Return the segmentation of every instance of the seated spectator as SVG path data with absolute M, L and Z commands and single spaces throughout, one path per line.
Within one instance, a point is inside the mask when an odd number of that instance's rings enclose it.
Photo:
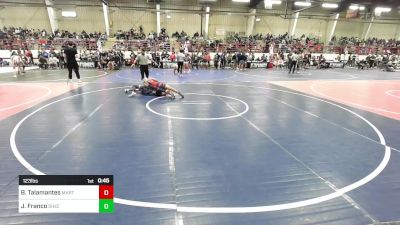
M 39 63 L 38 65 L 40 69 L 48 69 L 48 63 L 47 59 L 42 56 L 40 56 L 39 59 Z
M 161 60 L 164 60 L 162 61 L 167 60 L 168 60 L 170 56 L 167 52 L 168 51 L 163 51 L 163 53 L 161 55 Z
M 53 55 L 49 58 L 48 63 L 50 68 L 54 69 L 58 67 L 59 60 Z
M 384 71 L 391 72 L 395 72 L 395 68 L 396 69 L 394 65 L 390 60 L 385 66 L 384 69 Z
M 357 64 L 357 68 L 359 69 L 363 69 L 368 68 L 368 64 L 366 60 L 360 60 Z
M 317 67 L 319 69 L 328 69 L 330 67 L 330 63 L 326 61 L 325 57 L 322 56 L 320 61 Z
M 283 69 L 284 67 L 284 60 L 282 58 L 278 57 L 278 68 Z
M 200 60 L 197 54 L 195 52 L 193 55 L 192 53 L 191 59 L 192 65 L 192 69 L 197 68 L 195 69 L 199 69 L 199 64 Z

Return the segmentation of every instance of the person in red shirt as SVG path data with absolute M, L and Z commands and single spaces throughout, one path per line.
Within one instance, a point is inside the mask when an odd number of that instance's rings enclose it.
M 210 53 L 206 52 L 203 59 L 207 66 L 208 69 L 210 67 L 210 63 L 211 59 Z
M 150 87 L 155 90 L 156 97 L 157 96 L 162 96 L 169 95 L 173 96 L 174 94 L 175 93 L 179 95 L 183 98 L 184 98 L 184 95 L 180 92 L 173 88 L 167 84 L 162 82 L 160 82 L 153 78 L 149 78 L 149 79 L 144 78 L 143 81 L 144 86 L 149 87 Z
M 176 58 L 176 56 L 175 52 L 172 52 L 171 57 L 170 55 L 170 60 L 171 62 L 175 62 Z
M 31 51 L 28 49 L 26 49 L 25 54 L 26 58 L 28 59 L 28 63 L 32 65 L 34 64 L 33 60 L 33 56 Z

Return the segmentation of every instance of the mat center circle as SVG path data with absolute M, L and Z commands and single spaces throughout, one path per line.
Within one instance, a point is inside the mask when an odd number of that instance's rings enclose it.
M 239 117 L 246 113 L 250 109 L 247 103 L 239 99 L 233 97 L 215 94 L 203 93 L 185 93 L 185 99 L 177 99 L 173 101 L 167 101 L 166 96 L 159 97 L 149 100 L 146 104 L 146 108 L 153 113 L 160 116 L 172 119 L 205 121 L 206 120 L 221 120 Z

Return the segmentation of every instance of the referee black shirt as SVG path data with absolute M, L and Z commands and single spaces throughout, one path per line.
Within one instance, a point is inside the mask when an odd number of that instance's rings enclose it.
M 70 66 L 77 64 L 77 62 L 75 56 L 77 54 L 77 50 L 76 49 L 71 47 L 67 47 L 64 51 L 65 56 L 66 54 L 67 65 L 72 65 Z

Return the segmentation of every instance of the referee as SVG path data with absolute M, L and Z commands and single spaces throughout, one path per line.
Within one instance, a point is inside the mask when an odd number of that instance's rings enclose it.
M 79 67 L 77 62 L 75 56 L 77 53 L 76 47 L 73 42 L 69 42 L 68 47 L 64 49 L 65 59 L 66 59 L 66 63 L 68 70 L 68 82 L 71 82 L 72 80 L 72 70 L 74 70 L 74 71 L 79 83 L 83 82 L 80 80 Z
M 177 55 L 178 72 L 178 73 L 182 74 L 183 68 L 183 66 L 185 58 L 184 50 L 180 50 L 180 51 Z
M 298 63 L 299 57 L 299 56 L 295 50 L 295 53 L 294 51 L 290 57 L 290 58 L 289 62 L 290 60 L 289 69 L 289 75 L 292 71 L 293 75 L 295 71 Z
M 142 51 L 140 55 L 138 55 L 136 61 L 140 68 L 141 77 L 142 81 L 144 79 L 144 75 L 146 75 L 146 78 L 149 78 L 149 70 L 148 65 L 150 64 L 150 60 L 149 59 L 145 54 L 145 50 L 143 48 Z

